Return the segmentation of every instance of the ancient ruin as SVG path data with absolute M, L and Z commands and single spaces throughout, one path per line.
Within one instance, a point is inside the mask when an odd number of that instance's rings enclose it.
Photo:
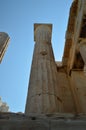
M 67 30 L 66 33 L 64 52 L 63 55 L 62 62 L 55 61 L 52 48 L 52 24 L 45 24 L 39 23 L 34 24 L 34 38 L 35 44 L 31 69 L 30 79 L 29 82 L 27 98 L 25 110 L 25 114 L 19 113 L 0 113 L 0 130 L 14 130 L 12 129 L 19 130 L 33 130 L 31 129 L 40 130 L 66 130 L 64 129 L 70 130 L 74 129 L 75 130 L 85 130 L 86 128 L 86 0 L 73 0 L 73 2 L 71 6 L 70 11 Z

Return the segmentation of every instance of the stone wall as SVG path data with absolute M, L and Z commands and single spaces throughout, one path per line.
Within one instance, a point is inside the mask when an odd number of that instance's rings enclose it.
M 85 72 L 78 70 L 80 71 L 72 71 L 71 78 L 72 90 L 73 88 L 74 95 L 76 102 L 76 106 L 79 113 L 86 113 L 86 77 L 84 73 Z
M 30 114 L 32 115 L 27 116 L 23 114 L 7 113 L 5 113 L 1 114 L 0 112 L 0 130 L 34 130 L 32 129 L 37 130 L 62 130 L 66 129 L 67 130 L 73 130 L 71 129 L 78 130 L 85 130 L 86 128 L 86 117 L 85 115 L 81 115 L 65 114 L 60 114 L 56 113 L 54 116 L 54 114 L 40 115 Z
M 64 72 L 58 72 L 57 81 L 58 81 L 59 89 L 59 97 L 60 95 L 59 100 L 60 98 L 59 102 L 60 102 L 59 112 L 66 113 L 76 113 L 75 104 L 74 103 L 74 99 L 72 93 L 70 82 L 68 77 L 66 73 Z

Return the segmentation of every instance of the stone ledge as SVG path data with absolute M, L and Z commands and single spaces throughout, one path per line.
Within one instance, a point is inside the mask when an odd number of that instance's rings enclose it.
M 70 114 L 62 113 L 64 114 L 57 113 L 53 114 L 49 114 L 43 115 L 45 114 L 40 114 L 40 115 L 32 113 L 28 116 L 22 113 L 21 114 L 19 113 L 0 113 L 0 130 L 34 130 L 32 129 L 37 130 L 58 130 L 56 129 L 62 130 L 66 130 L 64 129 L 70 130 L 74 129 L 75 130 L 85 130 L 86 128 L 86 115 L 84 114 L 74 115 L 76 114 L 72 114 L 68 113 Z

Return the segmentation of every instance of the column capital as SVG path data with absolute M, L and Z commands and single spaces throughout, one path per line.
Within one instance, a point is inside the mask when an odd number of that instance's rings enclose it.
M 44 41 L 51 42 L 52 28 L 52 24 L 34 24 L 34 41 L 39 42 L 40 41 Z

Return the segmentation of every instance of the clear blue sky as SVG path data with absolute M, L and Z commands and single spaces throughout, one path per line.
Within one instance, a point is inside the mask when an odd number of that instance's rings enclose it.
M 0 0 L 0 32 L 6 32 L 9 34 L 10 38 L 10 43 L 8 47 L 2 62 L 0 65 L 0 97 L 1 95 L 3 101 L 7 102 L 10 108 L 10 111 L 15 112 L 24 112 L 26 99 L 28 86 L 29 77 L 31 64 L 33 52 L 34 44 L 34 37 L 33 24 L 36 23 L 52 23 L 53 25 L 52 40 L 52 44 L 55 56 L 56 61 L 57 61 L 61 60 L 63 53 L 64 44 L 65 38 L 65 34 L 67 26 L 68 19 L 70 6 L 73 0 Z

